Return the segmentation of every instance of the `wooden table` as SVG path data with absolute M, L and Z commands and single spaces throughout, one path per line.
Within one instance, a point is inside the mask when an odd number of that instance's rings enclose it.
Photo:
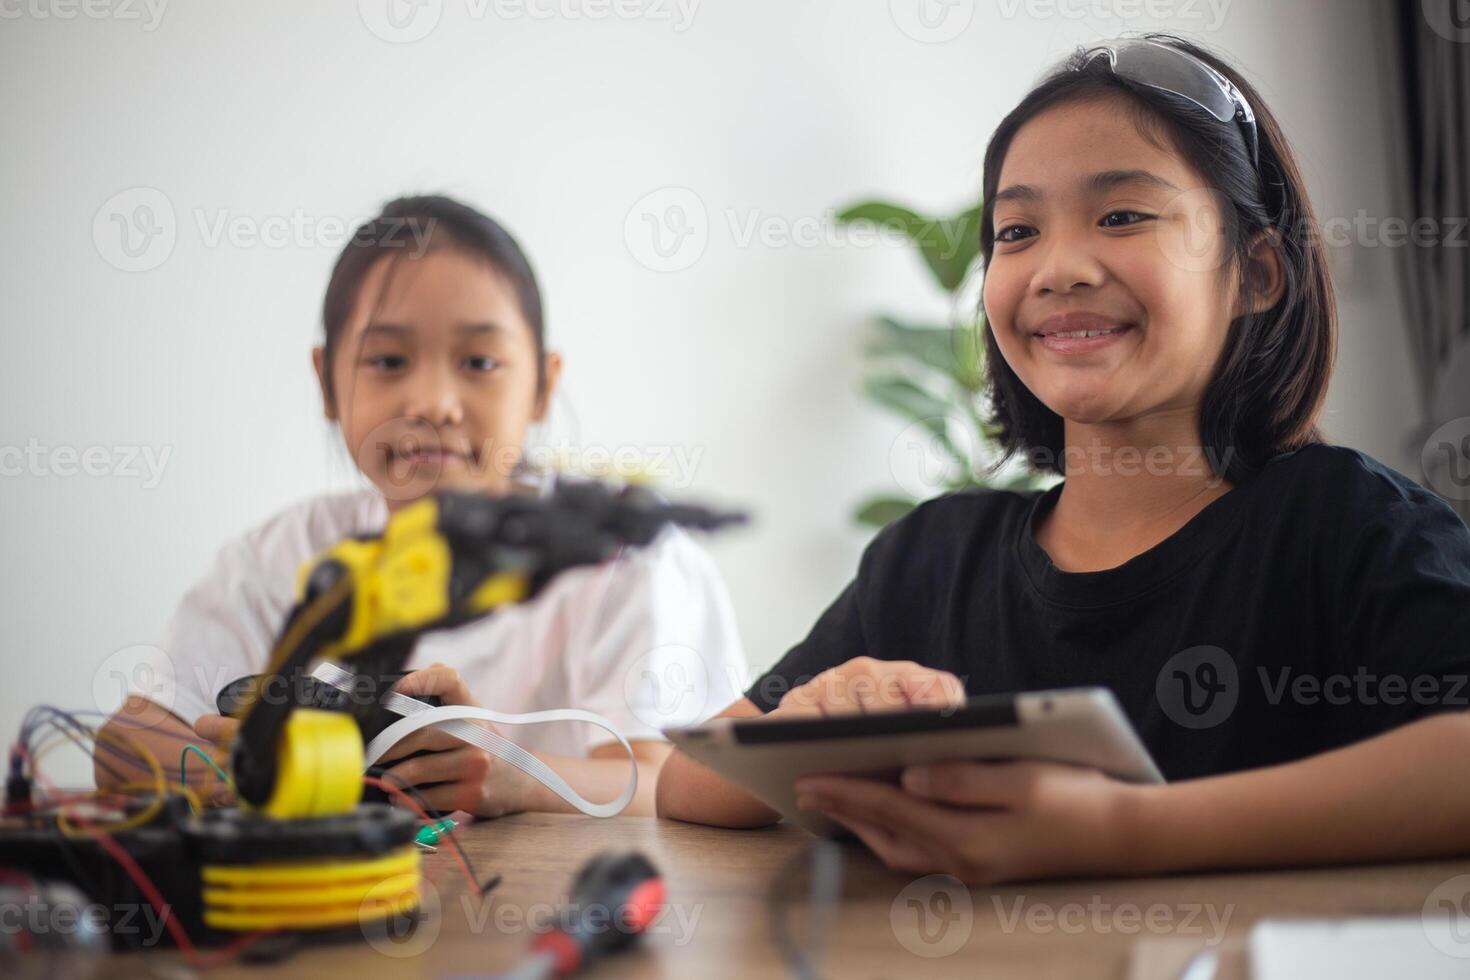
M 962 889 L 947 881 L 890 872 L 855 844 L 844 847 L 844 885 L 819 968 L 824 977 L 891 978 L 934 976 L 1001 978 L 1173 978 L 1191 951 L 1217 941 L 1222 952 L 1221 978 L 1245 977 L 1242 942 L 1258 918 L 1400 914 L 1417 916 L 1435 885 L 1470 870 L 1470 861 L 1121 880 L 1076 881 Z M 209 971 L 208 977 L 309 978 L 328 976 L 435 978 L 491 975 L 514 966 L 582 863 L 605 848 L 636 848 L 646 853 L 666 876 L 670 908 L 641 946 L 588 970 L 589 977 L 740 977 L 793 975 L 771 936 L 771 885 L 783 868 L 792 871 L 790 926 L 799 937 L 805 925 L 806 854 L 814 839 L 788 824 L 757 831 L 726 831 L 634 816 L 600 820 L 577 816 L 525 814 L 462 828 L 462 840 L 481 874 L 498 871 L 504 879 L 482 905 L 472 899 L 446 848 L 426 857 L 432 914 L 407 939 L 309 947 L 271 966 L 233 966 Z M 114 956 L 97 976 L 177 976 L 177 952 Z

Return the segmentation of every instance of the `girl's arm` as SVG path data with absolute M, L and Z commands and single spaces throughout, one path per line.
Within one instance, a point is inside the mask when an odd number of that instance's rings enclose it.
M 1470 760 L 1470 712 L 1432 716 L 1358 744 L 1281 766 L 1140 790 L 1132 828 L 1134 867 L 1141 872 L 1194 868 L 1299 864 L 1326 864 L 1439 857 L 1470 852 L 1470 779 L 1463 778 Z
M 658 779 L 656 802 L 656 816 L 724 827 L 742 828 L 766 826 L 780 819 L 779 813 L 682 752 L 674 751 L 665 763 Z M 760 709 L 748 699 L 743 698 L 720 713 L 719 717 L 749 718 L 762 716 Z
M 905 770 L 901 788 L 842 776 L 799 780 L 798 797 L 801 807 L 826 813 L 855 832 L 887 865 L 909 871 L 950 873 L 970 883 L 1081 875 L 1131 875 L 1218 868 L 1350 863 L 1432 858 L 1470 853 L 1470 781 L 1461 777 L 1470 755 L 1470 713 L 1430 717 L 1357 744 L 1284 765 L 1160 786 L 1127 785 L 1093 770 L 1036 762 L 994 763 L 953 762 Z

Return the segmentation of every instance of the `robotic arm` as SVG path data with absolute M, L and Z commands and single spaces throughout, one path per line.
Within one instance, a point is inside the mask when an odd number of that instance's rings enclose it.
M 489 496 L 451 492 L 418 501 L 395 513 L 380 536 L 344 540 L 303 569 L 296 602 L 276 643 L 263 680 L 299 677 L 318 659 L 330 657 L 359 674 L 376 676 L 400 670 L 423 632 L 456 626 L 533 597 L 564 570 L 609 561 L 624 547 L 648 545 L 670 523 L 710 530 L 743 521 L 745 515 L 665 503 L 654 492 L 634 485 L 616 491 L 601 483 L 560 481 L 547 496 Z M 241 723 L 232 752 L 235 787 L 242 802 L 265 808 L 277 790 L 283 753 L 280 748 L 295 705 L 290 699 L 261 699 L 270 684 L 262 682 L 235 713 Z M 374 710 L 374 703 L 353 707 L 354 714 Z

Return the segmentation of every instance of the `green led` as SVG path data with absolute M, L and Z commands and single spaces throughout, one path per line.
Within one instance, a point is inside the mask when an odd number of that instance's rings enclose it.
M 447 833 L 457 826 L 456 822 L 447 818 L 436 822 L 425 825 L 417 834 L 415 839 L 417 843 L 427 846 L 431 846 L 435 844 Z

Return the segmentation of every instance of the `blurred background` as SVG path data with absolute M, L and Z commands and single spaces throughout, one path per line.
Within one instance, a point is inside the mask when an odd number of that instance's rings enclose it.
M 324 421 L 309 361 L 329 268 L 355 223 L 405 191 L 458 195 L 502 220 L 528 250 L 543 282 L 551 343 L 567 357 L 562 393 L 539 440 L 587 460 L 637 458 L 670 494 L 750 507 L 755 525 L 708 543 L 733 595 L 752 672 L 782 655 L 847 581 L 872 530 L 853 516 L 874 495 L 922 496 L 943 489 L 922 432 L 863 392 L 875 314 L 942 325 L 965 298 L 941 289 L 914 249 L 894 236 L 858 235 L 835 219 L 844 207 L 878 197 L 933 215 L 957 214 L 977 201 L 982 150 L 994 125 L 1049 65 L 1076 46 L 1134 31 L 1167 30 L 1204 42 L 1240 64 L 1278 114 L 1303 163 L 1320 220 L 1351 229 L 1330 247 L 1341 313 L 1341 350 L 1325 420 L 1330 440 L 1358 448 L 1419 480 L 1441 383 L 1435 370 L 1464 329 L 1465 305 L 1432 306 L 1386 222 L 1421 214 L 1423 94 L 1467 72 L 1422 75 L 1424 46 L 1464 59 L 1451 5 L 1342 0 L 358 0 L 235 4 L 205 0 L 0 0 L 0 219 L 0 295 L 6 355 L 0 359 L 0 527 L 6 679 L 0 686 L 0 733 L 34 702 L 111 709 L 122 697 L 115 669 L 131 646 L 158 642 L 171 608 L 225 540 L 306 495 L 358 485 L 336 432 Z M 1445 341 L 1425 340 L 1413 295 L 1444 325 Z M 1434 215 L 1464 214 L 1466 199 L 1451 196 Z

